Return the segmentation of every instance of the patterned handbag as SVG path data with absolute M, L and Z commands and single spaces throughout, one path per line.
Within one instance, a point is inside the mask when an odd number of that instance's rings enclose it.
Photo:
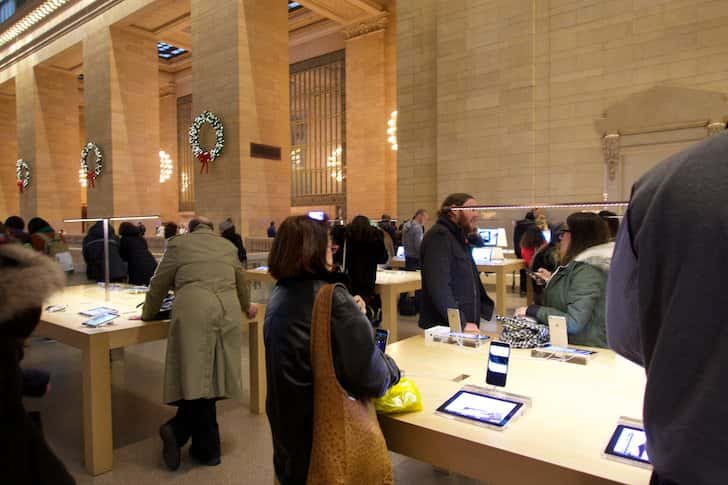
M 548 325 L 538 323 L 533 319 L 529 317 L 509 317 L 497 316 L 496 318 L 502 325 L 501 341 L 509 344 L 514 348 L 522 348 L 527 349 L 536 347 L 548 343 L 550 340 L 549 329 Z
M 311 333 L 311 359 L 313 374 L 314 400 L 313 434 L 312 447 L 307 480 L 307 485 L 338 485 L 353 484 L 370 485 L 393 484 L 393 471 L 386 444 L 377 419 L 374 406 L 370 399 L 355 399 L 350 397 L 340 384 L 336 376 L 333 362 L 331 338 L 331 313 L 334 285 L 328 284 L 319 289 L 314 305 Z

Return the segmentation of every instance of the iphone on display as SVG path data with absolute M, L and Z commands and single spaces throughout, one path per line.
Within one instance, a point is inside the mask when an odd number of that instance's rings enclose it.
M 507 343 L 493 341 L 490 345 L 486 376 L 486 383 L 494 386 L 505 387 L 507 376 L 511 346 Z

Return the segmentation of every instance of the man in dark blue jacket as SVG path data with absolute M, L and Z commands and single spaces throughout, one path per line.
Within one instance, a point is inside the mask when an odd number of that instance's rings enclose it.
M 493 314 L 494 303 L 488 296 L 480 281 L 479 274 L 471 255 L 471 247 L 466 236 L 473 230 L 477 212 L 473 210 L 451 210 L 452 207 L 476 205 L 474 198 L 468 194 L 456 193 L 447 197 L 441 206 L 436 224 L 426 232 L 420 248 L 422 262 L 422 305 L 419 322 L 421 328 L 448 324 L 447 311 L 450 307 L 459 309 L 461 322 L 465 331 L 477 332 L 482 317 L 489 321 Z

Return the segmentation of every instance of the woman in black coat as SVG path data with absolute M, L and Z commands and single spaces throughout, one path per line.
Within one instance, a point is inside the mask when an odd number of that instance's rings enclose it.
M 87 279 L 102 282 L 105 280 L 104 269 L 104 239 L 103 222 L 98 220 L 89 230 L 83 241 L 82 251 L 86 267 Z M 119 241 L 114 231 L 113 227 L 109 224 L 109 275 L 110 281 L 122 282 L 126 275 L 126 270 L 125 265 L 120 255 Z
M 119 229 L 121 237 L 120 246 L 120 255 L 123 260 L 127 262 L 128 268 L 128 279 L 130 284 L 148 286 L 157 266 L 157 262 L 148 249 L 148 245 L 143 235 L 140 227 L 130 222 L 123 222 Z
M 33 332 L 40 318 L 43 301 L 51 294 L 62 289 L 65 283 L 65 277 L 59 265 L 46 256 L 14 244 L 5 244 L 0 246 L 0 296 L 0 382 L 0 466 L 2 483 L 17 485 L 70 485 L 76 482 L 47 444 L 40 429 L 25 410 L 22 400 L 24 382 L 20 365 L 26 338 Z
M 329 243 L 327 224 L 302 216 L 293 216 L 285 220 L 280 226 L 270 252 L 268 262 L 270 273 L 277 281 L 266 309 L 264 328 L 265 352 L 268 389 L 266 410 L 272 433 L 274 454 L 273 458 L 276 477 L 281 485 L 302 485 L 306 483 L 313 437 L 313 378 L 310 347 L 313 305 L 319 289 L 327 283 L 341 283 L 341 275 L 331 272 L 333 260 Z M 372 328 L 364 315 L 361 300 L 350 295 L 343 285 L 337 284 L 333 294 L 331 322 L 331 343 L 334 368 L 338 382 L 352 397 L 365 398 L 381 396 L 399 380 L 400 372 L 394 360 L 379 350 L 375 343 Z
M 358 295 L 367 300 L 373 297 L 375 288 L 377 265 L 388 263 L 388 254 L 384 242 L 384 233 L 378 228 L 371 226 L 369 219 L 365 216 L 359 215 L 354 218 L 346 230 L 345 253 L 345 269 L 350 278 L 350 290 L 352 294 Z

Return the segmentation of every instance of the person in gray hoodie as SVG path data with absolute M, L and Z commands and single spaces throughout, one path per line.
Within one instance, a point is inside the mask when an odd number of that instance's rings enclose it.
M 660 485 L 679 484 L 701 485 L 726 483 L 728 475 L 728 436 L 725 431 L 728 424 L 725 384 L 728 379 L 728 318 L 725 313 L 724 262 L 728 239 L 728 133 L 722 133 L 696 144 L 656 166 L 634 184 L 630 203 L 618 233 L 608 289 L 607 330 L 610 347 L 626 358 L 644 367 L 647 375 L 643 411 L 648 453 L 654 469 L 651 483 Z
M 569 344 L 602 347 L 607 347 L 605 324 L 605 305 L 607 278 L 614 244 L 609 242 L 609 234 L 607 224 L 596 214 L 584 212 L 570 214 L 567 220 L 567 227 L 562 230 L 560 249 L 561 255 L 560 265 L 552 275 L 544 269 L 539 269 L 538 273 L 546 282 L 543 305 L 530 305 L 516 310 L 516 316 L 529 316 L 544 324 L 548 323 L 549 316 L 561 316 L 566 318 Z

